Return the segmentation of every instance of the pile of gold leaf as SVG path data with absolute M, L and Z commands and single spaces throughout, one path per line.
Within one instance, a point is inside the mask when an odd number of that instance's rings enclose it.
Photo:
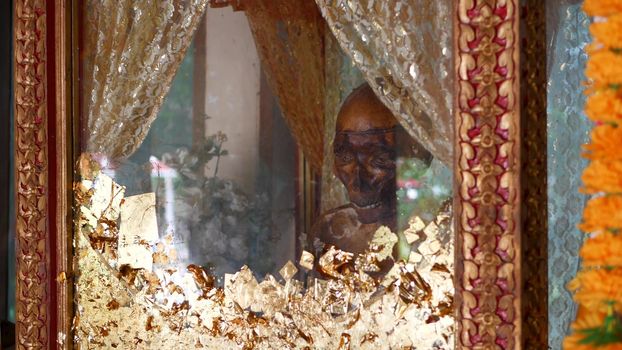
M 215 278 L 196 265 L 181 267 L 164 258 L 171 239 L 154 240 L 151 233 L 146 234 L 125 228 L 126 224 L 132 226 L 132 219 L 123 217 L 128 208 L 123 188 L 102 173 L 89 157 L 83 156 L 78 164 L 81 180 L 74 185 L 76 204 L 75 260 L 77 308 L 74 323 L 74 342 L 80 348 L 150 349 L 154 348 L 265 349 L 453 349 L 452 281 L 453 257 L 450 217 L 447 213 L 440 214 L 437 220 L 426 225 L 418 219 L 413 220 L 405 235 L 414 248 L 409 262 L 395 262 L 390 271 L 380 277 L 371 277 L 380 269 L 379 264 L 389 258 L 398 237 L 386 228 L 379 229 L 366 253 L 358 256 L 328 246 L 319 258 L 304 251 L 298 265 L 288 261 L 276 277 L 269 275 L 259 282 L 247 266 L 235 274 L 225 275 L 223 288 L 215 287 Z M 294 277 L 307 272 L 307 279 L 304 283 Z M 145 214 L 152 200 L 144 196 L 144 203 Z M 125 256 L 123 265 L 118 261 L 121 255 Z

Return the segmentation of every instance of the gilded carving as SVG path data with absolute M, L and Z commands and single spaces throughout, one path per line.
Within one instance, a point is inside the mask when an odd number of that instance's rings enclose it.
M 42 0 L 17 0 L 14 4 L 14 49 L 15 115 L 15 192 L 17 253 L 16 314 L 17 349 L 42 349 L 48 346 L 48 271 L 48 257 L 46 240 L 47 228 L 47 182 L 48 176 L 47 141 L 46 39 L 46 2 Z
M 518 64 L 518 8 L 516 0 L 460 0 L 458 4 L 458 20 L 456 24 L 456 66 L 458 74 L 456 104 L 456 167 L 457 261 L 456 291 L 457 297 L 458 349 L 520 349 L 520 271 L 519 180 L 519 133 L 518 78 L 514 69 Z

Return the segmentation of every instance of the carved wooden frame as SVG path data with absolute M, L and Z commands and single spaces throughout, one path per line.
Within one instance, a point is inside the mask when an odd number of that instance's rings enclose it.
M 455 99 L 456 153 L 456 289 L 457 349 L 543 349 L 547 347 L 546 236 L 546 180 L 545 171 L 546 95 L 544 58 L 544 2 L 537 0 L 454 0 L 455 61 L 457 78 Z M 72 34 L 76 29 L 74 4 L 60 0 L 14 0 L 15 170 L 17 246 L 17 348 L 71 348 L 70 332 L 72 304 L 71 287 L 71 167 L 73 136 L 71 117 L 74 104 L 72 96 L 74 57 Z
M 546 162 L 546 66 L 544 2 L 537 0 L 458 0 L 454 22 L 455 44 L 454 54 L 457 74 L 455 94 L 455 159 L 456 275 L 455 279 L 456 295 L 457 349 L 547 349 L 547 261 Z

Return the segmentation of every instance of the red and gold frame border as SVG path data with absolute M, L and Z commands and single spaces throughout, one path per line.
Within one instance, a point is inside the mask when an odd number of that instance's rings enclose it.
M 71 111 L 73 103 L 70 97 L 72 56 L 70 18 L 72 9 L 71 2 L 60 0 L 13 0 L 13 26 L 14 136 L 16 232 L 16 349 L 27 349 L 70 348 L 70 328 L 72 313 L 71 293 L 72 289 L 70 264 L 72 216 L 71 205 L 71 158 L 72 136 Z
M 457 76 L 455 101 L 456 255 L 456 313 L 458 349 L 516 349 L 547 348 L 547 304 L 546 155 L 546 61 L 544 23 L 544 2 L 527 0 L 459 0 L 454 24 L 455 38 L 454 52 Z
M 534 133 L 523 133 L 525 126 L 545 126 L 544 38 L 543 26 L 528 25 L 522 34 L 520 28 L 523 23 L 543 24 L 544 13 L 539 0 L 456 0 L 454 13 L 456 72 L 456 202 L 457 240 L 456 267 L 457 349 L 499 349 L 546 348 L 546 185 L 543 164 L 545 127 Z M 63 0 L 14 0 L 15 165 L 17 248 L 17 336 L 19 349 L 70 348 L 71 290 L 70 246 L 71 214 L 71 153 L 72 139 L 71 110 L 73 106 L 71 76 L 75 22 L 70 21 L 72 11 Z M 521 40 L 527 44 L 521 49 Z
M 518 67 L 519 63 L 518 7 L 515 1 L 463 0 L 458 3 L 458 22 L 456 28 L 456 46 L 457 90 L 455 107 L 456 153 L 455 161 L 456 195 L 456 271 L 457 347 L 473 349 L 514 349 L 520 347 L 520 270 L 519 179 L 520 116 Z
M 46 4 L 44 0 L 14 1 L 14 49 L 15 147 L 15 192 L 17 259 L 16 270 L 17 274 L 16 293 L 16 317 L 17 349 L 27 348 L 40 349 L 48 347 L 49 331 L 49 281 L 50 273 L 48 239 L 48 130 L 48 124 L 47 43 Z

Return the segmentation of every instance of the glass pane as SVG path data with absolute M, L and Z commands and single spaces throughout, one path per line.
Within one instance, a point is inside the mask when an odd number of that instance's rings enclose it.
M 576 275 L 579 264 L 578 251 L 584 236 L 576 227 L 580 220 L 587 197 L 579 192 L 582 171 L 587 162 L 581 156 L 581 145 L 587 142 L 592 123 L 583 114 L 584 95 L 582 86 L 585 79 L 583 72 L 586 60 L 585 46 L 590 40 L 588 28 L 590 21 L 581 8 L 581 3 L 572 4 L 564 1 L 550 1 L 547 10 L 549 27 L 548 40 L 550 44 L 549 50 L 548 105 L 548 148 L 547 152 L 549 236 L 548 250 L 549 270 L 548 274 L 549 286 L 549 346 L 553 349 L 560 349 L 563 339 L 569 330 L 570 323 L 574 320 L 577 307 L 565 285 Z
M 113 346 L 138 341 L 150 344 L 226 348 L 265 342 L 276 348 L 297 347 L 337 348 L 344 341 L 374 349 L 380 344 L 446 349 L 453 348 L 453 271 L 452 174 L 445 158 L 437 157 L 412 135 L 377 96 L 328 29 L 313 2 L 299 2 L 310 10 L 304 13 L 282 12 L 270 2 L 238 13 L 229 8 L 209 9 L 201 20 L 199 0 L 174 1 L 168 6 L 133 4 L 90 0 L 84 23 L 80 60 L 81 146 L 74 196 L 79 217 L 74 234 L 78 270 L 76 343 L 86 346 Z M 419 108 L 411 118 L 428 118 Z M 435 69 L 426 73 L 438 80 Z
M 6 54 L 0 59 L 0 80 L 7 83 L 0 85 L 0 118 L 2 125 L 0 132 L 0 206 L 1 210 L 0 217 L 0 348 L 6 349 L 13 348 L 15 341 L 15 284 L 16 280 L 15 261 L 15 229 L 14 184 L 13 129 L 14 125 L 13 114 L 13 84 L 12 73 L 13 59 L 12 40 L 8 40 L 12 35 L 12 1 L 5 1 L 0 6 L 0 37 L 7 38 L 0 43 L 0 50 Z
M 11 156 L 9 156 L 9 169 L 8 204 L 8 241 L 7 268 L 8 272 L 7 295 L 8 300 L 7 317 L 8 321 L 15 323 L 15 299 L 16 301 L 15 286 L 16 280 L 15 276 L 17 276 L 15 268 L 16 257 L 15 224 L 14 185 L 14 172 L 13 141 L 13 113 L 11 109 L 9 117 L 10 121 L 9 136 L 9 151 Z

